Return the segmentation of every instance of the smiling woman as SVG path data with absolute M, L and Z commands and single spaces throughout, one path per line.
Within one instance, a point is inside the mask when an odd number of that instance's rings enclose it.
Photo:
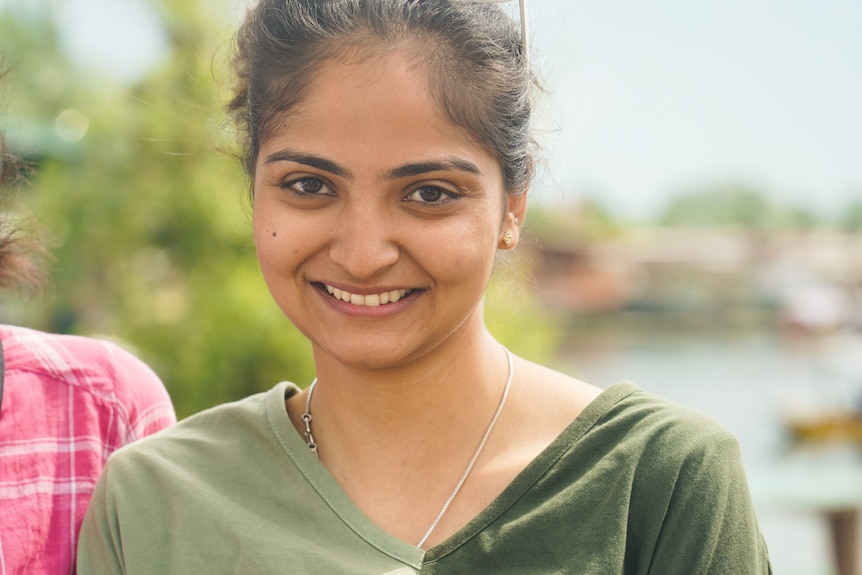
M 715 423 L 622 382 L 605 391 L 510 354 L 485 327 L 481 303 L 498 253 L 518 245 L 532 163 L 529 142 L 531 78 L 520 28 L 493 3 L 446 0 L 264 0 L 251 9 L 239 33 L 235 60 L 239 83 L 231 108 L 246 134 L 244 164 L 252 182 L 254 239 L 262 273 L 275 302 L 312 343 L 317 377 L 307 390 L 282 382 L 266 393 L 186 419 L 175 429 L 112 458 L 82 532 L 79 573 L 468 573 L 769 573 L 768 562 L 746 488 L 735 440 Z
M 254 186 L 254 230 L 260 264 L 271 292 L 285 314 L 311 340 L 317 351 L 319 376 L 336 367 L 321 363 L 333 356 L 343 362 L 390 368 L 418 361 L 439 345 L 473 345 L 483 328 L 480 314 L 474 313 L 490 275 L 497 247 L 504 233 L 516 234 L 515 218 L 523 219 L 525 194 L 517 194 L 505 205 L 503 174 L 495 155 L 443 116 L 429 89 L 427 69 L 410 53 L 398 52 L 383 57 L 355 54 L 320 67 L 308 90 L 308 96 L 261 144 Z M 366 300 L 379 301 L 383 293 L 395 295 L 384 306 L 367 306 Z M 339 299 L 331 295 L 336 289 L 343 293 Z

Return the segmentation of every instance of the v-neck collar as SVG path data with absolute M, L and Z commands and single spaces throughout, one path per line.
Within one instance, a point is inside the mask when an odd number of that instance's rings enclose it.
M 640 388 L 629 381 L 618 383 L 606 389 L 596 398 L 561 432 L 559 436 L 519 473 L 497 498 L 458 531 L 440 543 L 426 551 L 391 535 L 368 518 L 352 500 L 311 451 L 290 420 L 283 402 L 301 390 L 291 382 L 282 382 L 270 391 L 266 400 L 266 411 L 270 426 L 278 441 L 299 471 L 329 507 L 354 533 L 381 552 L 420 571 L 423 563 L 437 561 L 460 547 L 497 519 L 519 499 L 568 451 L 588 432 L 605 413 L 623 398 Z

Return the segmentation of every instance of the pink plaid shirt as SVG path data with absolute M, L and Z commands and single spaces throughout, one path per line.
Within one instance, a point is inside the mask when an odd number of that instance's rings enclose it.
M 0 575 L 74 574 L 74 558 L 79 528 L 94 487 L 109 454 L 124 445 L 168 426 L 176 420 L 168 394 L 158 377 L 142 362 L 114 344 L 82 337 L 48 334 L 24 328 L 0 325 L 0 334 L 5 354 L 5 387 L 0 414 Z

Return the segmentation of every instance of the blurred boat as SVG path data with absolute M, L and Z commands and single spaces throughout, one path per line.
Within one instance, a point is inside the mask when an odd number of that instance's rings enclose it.
M 822 414 L 788 418 L 785 422 L 786 427 L 794 440 L 805 441 L 836 442 L 836 441 L 857 443 L 862 447 L 862 413 L 854 412 L 835 412 Z

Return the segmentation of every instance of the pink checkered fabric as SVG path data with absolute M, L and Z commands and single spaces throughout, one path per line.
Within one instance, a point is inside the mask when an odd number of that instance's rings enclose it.
M 160 380 L 148 366 L 116 345 L 104 341 L 74 336 L 48 334 L 20 327 L 0 326 L 0 332 L 5 354 L 5 387 L 0 414 L 0 575 L 37 574 L 63 575 L 74 573 L 74 558 L 79 528 L 94 487 L 109 454 L 124 445 L 168 426 L 177 421 L 169 397 Z

